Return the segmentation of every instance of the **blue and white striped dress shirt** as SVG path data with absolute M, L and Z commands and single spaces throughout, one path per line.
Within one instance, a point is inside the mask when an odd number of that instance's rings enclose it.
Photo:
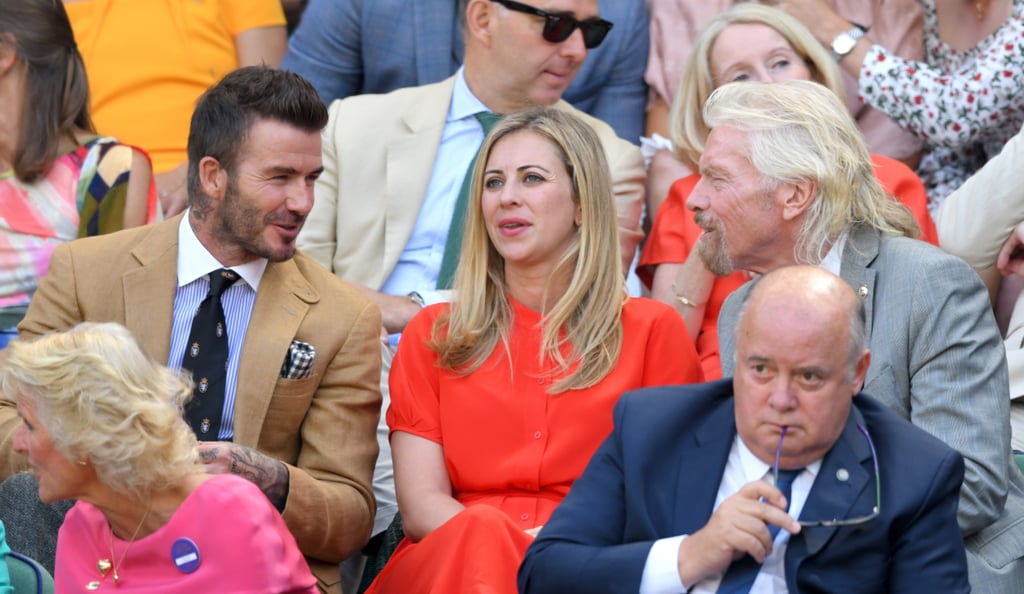
M 224 267 L 200 242 L 192 230 L 186 213 L 180 224 L 178 233 L 177 286 L 175 294 L 170 348 L 167 365 L 172 368 L 180 368 L 190 332 L 194 313 L 209 291 L 208 273 Z M 267 264 L 266 258 L 231 267 L 242 278 L 224 291 L 221 296 L 227 326 L 229 355 L 222 420 L 217 438 L 226 441 L 232 440 L 239 362 L 258 287 Z

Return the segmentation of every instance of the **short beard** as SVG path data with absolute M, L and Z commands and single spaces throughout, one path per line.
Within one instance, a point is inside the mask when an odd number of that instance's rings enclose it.
M 262 242 L 259 232 L 264 229 L 272 217 L 262 213 L 241 196 L 234 178 L 230 178 L 225 193 L 220 203 L 217 224 L 212 231 L 222 244 L 232 246 L 243 251 L 250 256 L 264 258 L 271 262 L 280 262 L 288 260 L 294 256 L 296 247 L 294 242 L 283 246 L 277 251 Z
M 712 243 L 707 234 L 700 237 L 697 242 L 698 254 L 708 269 L 717 276 L 727 276 L 736 270 L 729 256 L 724 235 L 721 225 L 717 223 L 712 224 L 708 217 L 702 213 L 697 213 L 695 219 L 698 225 L 715 233 L 716 240 Z

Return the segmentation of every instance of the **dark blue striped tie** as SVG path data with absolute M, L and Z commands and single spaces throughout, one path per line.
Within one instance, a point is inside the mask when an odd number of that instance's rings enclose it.
M 718 594 L 748 594 L 761 567 L 750 555 L 745 555 L 732 563 L 725 574 L 718 589 Z M 792 484 L 795 479 L 804 469 L 780 470 L 779 473 L 777 486 L 786 498 L 787 510 L 791 498 Z M 779 530 L 777 526 L 769 524 L 769 530 L 773 541 Z

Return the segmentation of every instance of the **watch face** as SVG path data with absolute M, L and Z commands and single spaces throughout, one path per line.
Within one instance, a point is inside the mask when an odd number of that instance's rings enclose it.
M 832 44 L 832 48 L 835 53 L 841 56 L 848 54 L 852 50 L 855 45 L 857 40 L 847 33 L 843 33 L 836 37 Z

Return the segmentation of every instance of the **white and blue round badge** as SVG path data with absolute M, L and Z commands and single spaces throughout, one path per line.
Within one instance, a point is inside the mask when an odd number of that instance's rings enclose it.
M 198 569 L 201 561 L 199 549 L 193 540 L 187 537 L 177 538 L 173 544 L 171 550 L 171 556 L 178 570 L 184 573 L 191 573 Z

